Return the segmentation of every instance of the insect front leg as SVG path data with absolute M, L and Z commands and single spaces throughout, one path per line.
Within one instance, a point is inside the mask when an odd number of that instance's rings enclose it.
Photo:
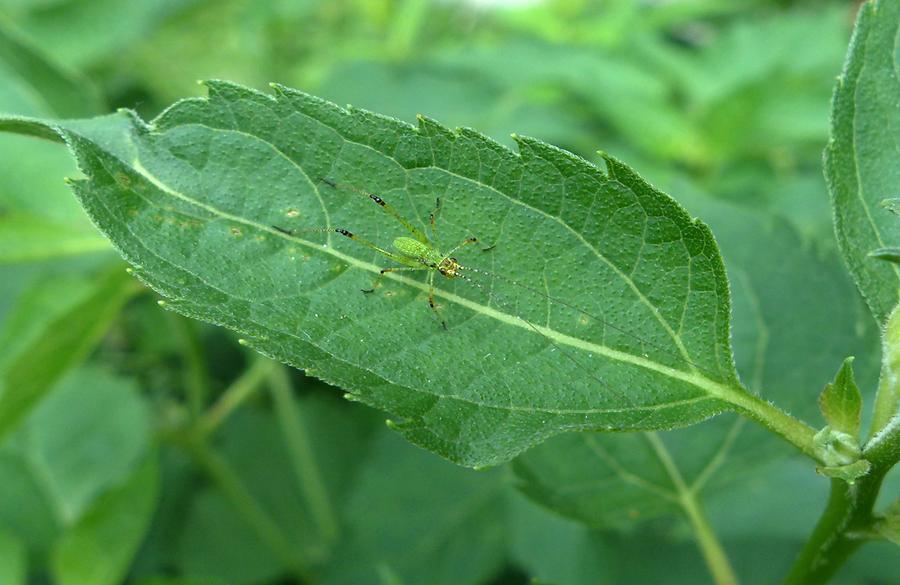
M 455 246 L 448 252 L 444 256 L 448 258 L 454 253 L 461 248 L 467 245 L 478 243 L 478 239 L 474 237 L 469 237 L 459 243 Z

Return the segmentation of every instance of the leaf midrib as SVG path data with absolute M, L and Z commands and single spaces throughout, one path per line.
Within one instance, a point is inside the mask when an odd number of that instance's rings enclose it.
M 693 365 L 690 355 L 679 334 L 674 331 L 666 319 L 660 314 L 658 310 L 640 290 L 632 279 L 608 259 L 595 247 L 586 240 L 583 235 L 559 217 L 529 205 L 521 200 L 511 197 L 490 185 L 482 183 L 440 167 L 431 166 L 417 168 L 430 168 L 442 171 L 459 179 L 487 189 L 499 195 L 514 204 L 541 215 L 560 225 L 574 236 L 599 260 L 607 266 L 631 289 L 641 304 L 645 305 L 673 341 L 682 357 L 693 369 L 697 367 Z M 646 241 L 642 237 L 642 249 Z
M 419 170 L 434 169 L 465 182 L 489 190 L 513 204 L 540 215 L 558 224 L 571 234 L 600 261 L 607 266 L 628 286 L 640 303 L 646 307 L 672 340 L 682 357 L 692 370 L 699 372 L 699 368 L 694 363 L 679 333 L 674 330 L 658 309 L 641 291 L 631 277 L 623 272 L 582 235 L 558 215 L 554 215 L 532 206 L 497 189 L 491 185 L 479 182 L 444 168 L 436 166 L 434 156 L 432 151 L 432 164 L 415 168 Z M 186 125 L 201 127 L 217 133 L 222 132 L 238 134 L 264 143 L 293 166 L 310 182 L 305 171 L 294 161 L 273 144 L 256 135 L 234 128 L 216 128 L 202 123 L 192 122 Z M 367 144 L 351 140 L 336 129 L 298 110 L 294 110 L 294 113 L 333 131 L 342 141 L 367 149 L 380 156 L 385 155 Z M 324 213 L 327 227 L 332 227 L 329 214 L 317 188 L 313 187 Z M 272 101 L 276 101 L 274 97 L 259 93 L 260 96 Z M 326 239 L 330 245 L 331 238 L 329 233 Z M 718 344 L 715 348 L 718 356 Z M 414 205 L 413 210 L 418 214 Z M 596 182 L 595 177 L 590 178 Z
M 590 353 L 595 353 L 623 363 L 628 363 L 692 385 L 706 392 L 709 395 L 655 405 L 610 409 L 553 410 L 517 407 L 508 404 L 501 407 L 507 410 L 537 411 L 560 414 L 590 414 L 661 410 L 684 404 L 715 398 L 737 405 L 746 405 L 743 389 L 716 382 L 696 372 L 685 372 L 642 357 L 567 335 L 551 328 L 530 323 L 521 317 L 509 314 L 462 297 L 435 286 L 435 295 L 480 314 L 509 325 L 536 331 L 556 343 Z M 231 214 L 196 200 L 170 187 L 144 167 L 137 157 L 130 162 L 133 168 L 160 190 L 191 205 L 205 210 L 214 216 L 247 226 L 313 250 L 331 255 L 356 268 L 376 274 L 380 273 L 380 267 L 321 244 L 283 233 L 271 227 L 246 218 Z M 402 284 L 424 291 L 428 290 L 424 282 L 387 272 L 384 276 Z M 456 398 L 471 402 L 470 399 L 441 395 L 442 398 Z M 500 408 L 495 405 L 484 404 L 491 407 Z

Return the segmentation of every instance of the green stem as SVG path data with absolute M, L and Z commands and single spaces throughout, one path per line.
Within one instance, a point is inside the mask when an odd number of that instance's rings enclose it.
M 209 376 L 206 369 L 202 346 L 197 335 L 196 324 L 191 320 L 171 312 L 168 314 L 171 325 L 182 347 L 186 369 L 184 380 L 191 419 L 195 420 L 201 416 L 206 401 L 210 394 Z
M 680 502 L 693 528 L 700 549 L 703 555 L 708 568 L 713 577 L 714 581 L 717 585 L 737 585 L 739 581 L 720 542 L 714 532 L 699 502 L 692 491 L 681 492 Z
M 269 386 L 273 397 L 276 413 L 290 452 L 292 468 L 310 506 L 311 512 L 325 542 L 331 542 L 338 536 L 338 521 L 305 426 L 293 395 L 290 381 L 285 366 L 278 365 L 269 371 Z
M 245 519 L 261 540 L 274 552 L 281 562 L 294 576 L 300 582 L 305 582 L 308 562 L 299 554 L 299 548 L 293 545 L 276 523 L 256 500 L 227 462 L 210 449 L 203 437 L 188 437 L 184 444 L 188 452 L 199 466 L 204 469 L 241 516 Z
M 748 391 L 744 391 L 738 397 L 732 397 L 732 403 L 739 407 L 744 414 L 787 440 L 805 454 L 817 461 L 819 460 L 813 445 L 813 440 L 816 430 L 804 422 L 791 416 L 771 403 Z
M 278 365 L 268 359 L 258 358 L 247 370 L 225 390 L 217 402 L 212 405 L 196 422 L 197 431 L 203 436 L 207 436 L 215 431 L 230 415 L 236 409 L 254 393 L 262 383 L 266 381 L 268 375 Z
M 870 533 L 876 520 L 873 510 L 884 477 L 900 457 L 900 415 L 896 417 L 880 432 L 872 438 L 863 450 L 862 457 L 870 462 L 872 466 L 869 472 L 852 485 L 841 479 L 833 479 L 828 503 L 812 534 L 784 580 L 782 585 L 804 585 L 827 582 L 865 540 L 864 535 Z
M 663 465 L 677 490 L 678 501 L 689 520 L 691 524 L 702 554 L 716 585 L 738 585 L 739 581 L 722 546 L 707 519 L 694 490 L 688 487 L 676 465 L 662 441 L 655 432 L 643 433 L 654 450 L 657 457 Z

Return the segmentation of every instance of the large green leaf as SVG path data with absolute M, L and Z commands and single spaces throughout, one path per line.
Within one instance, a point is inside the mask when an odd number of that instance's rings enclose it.
M 867 331 L 861 324 L 865 309 L 859 304 L 845 302 L 855 291 L 836 253 L 826 253 L 806 243 L 789 223 L 710 199 L 688 200 L 689 207 L 711 223 L 729 266 L 734 302 L 735 344 L 739 371 L 750 386 L 801 416 L 816 417 L 816 396 L 832 375 L 831 370 L 847 355 L 859 355 L 860 372 L 869 383 L 878 359 L 873 326 Z M 532 498 L 553 509 L 590 525 L 627 526 L 656 516 L 681 513 L 681 491 L 675 474 L 703 498 L 734 487 L 735 479 L 765 483 L 771 475 L 760 470 L 765 463 L 790 452 L 782 441 L 756 426 L 726 415 L 693 427 L 649 437 L 632 434 L 572 434 L 554 438 L 518 458 L 514 465 L 524 491 Z M 746 242 L 763 237 L 767 245 L 763 247 L 749 247 Z M 870 391 L 874 383 L 863 384 Z
M 883 324 L 898 301 L 898 265 L 870 256 L 870 252 L 900 243 L 900 221 L 879 203 L 897 195 L 897 186 L 900 182 L 900 81 L 896 72 L 900 66 L 897 37 L 900 26 L 900 3 L 893 1 L 873 1 L 861 8 L 844 71 L 838 81 L 833 100 L 831 139 L 825 153 L 825 169 L 833 204 L 835 228 L 842 253 L 858 286 L 878 322 Z
M 275 98 L 224 82 L 210 82 L 210 98 L 179 101 L 149 126 L 126 114 L 59 126 L 19 119 L 1 121 L 10 130 L 45 135 L 52 129 L 63 134 L 89 179 L 73 183 L 80 202 L 144 280 L 161 293 L 173 310 L 238 330 L 253 347 L 350 391 L 353 397 L 399 417 L 395 427 L 410 440 L 459 462 L 474 465 L 502 462 L 545 437 L 567 430 L 668 428 L 687 425 L 732 407 L 768 408 L 740 387 L 732 362 L 729 335 L 729 292 L 724 270 L 710 230 L 611 156 L 605 156 L 605 170 L 536 140 L 517 137 L 518 155 L 470 130 L 450 131 L 422 117 L 417 127 L 355 109 L 346 110 L 300 92 L 278 87 Z M 443 331 L 425 301 L 428 285 L 414 276 L 390 274 L 375 295 L 360 294 L 390 261 L 376 252 L 318 227 L 345 228 L 385 246 L 405 230 L 366 198 L 349 190 L 326 187 L 322 177 L 378 193 L 423 229 L 437 197 L 442 198 L 438 244 L 444 250 L 468 236 L 477 236 L 490 250 L 459 250 L 470 281 L 439 279 L 434 296 L 450 329 Z

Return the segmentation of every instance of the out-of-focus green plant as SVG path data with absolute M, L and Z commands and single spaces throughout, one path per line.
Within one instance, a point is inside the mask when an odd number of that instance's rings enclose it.
M 896 478 L 886 473 L 896 455 L 895 247 L 897 91 L 890 49 L 900 18 L 889 1 L 865 4 L 834 100 L 824 182 L 820 155 L 829 138 L 829 97 L 845 54 L 854 12 L 845 2 L 560 0 L 546 2 L 151 0 L 0 0 L 0 108 L 4 130 L 69 140 L 81 170 L 59 145 L 11 133 L 0 134 L 0 497 L 0 583 L 96 584 L 439 583 L 775 582 L 804 583 L 890 583 L 898 572 Z M 386 247 L 405 228 L 345 185 L 376 191 L 415 225 L 427 228 L 436 195 L 442 198 L 433 247 L 478 235 L 485 253 L 469 245 L 455 254 L 464 266 L 481 269 L 450 289 L 436 272 L 439 319 L 429 313 L 426 282 L 391 274 L 370 296 L 359 293 L 390 260 L 333 232 L 330 240 L 304 227 L 342 227 Z M 149 127 L 134 114 L 99 115 L 122 106 L 148 119 L 213 77 L 261 88 L 273 81 L 404 120 L 423 112 L 445 124 L 478 129 L 455 134 L 424 118 L 416 130 L 353 108 L 350 114 L 284 89 L 277 101 L 239 86 L 217 83 L 211 101 L 182 101 Z M 321 378 L 388 412 L 406 438 L 461 463 L 498 463 L 537 443 L 509 463 L 473 473 L 399 440 L 371 409 L 345 402 Z M 680 208 L 597 148 L 603 146 L 708 224 L 715 240 Z M 239 335 L 159 309 L 156 303 L 236 329 Z M 763 424 L 729 412 L 682 430 L 662 431 L 732 407 Z M 599 427 L 651 430 L 625 434 L 556 432 Z M 137 284 L 113 249 L 123 252 L 132 272 L 164 294 L 162 299 Z M 247 345 L 307 369 L 310 378 L 257 354 Z M 101 236 L 62 181 L 72 178 Z M 543 140 L 515 139 L 521 160 L 504 149 L 513 130 Z M 595 167 L 544 144 L 557 144 L 601 166 Z

